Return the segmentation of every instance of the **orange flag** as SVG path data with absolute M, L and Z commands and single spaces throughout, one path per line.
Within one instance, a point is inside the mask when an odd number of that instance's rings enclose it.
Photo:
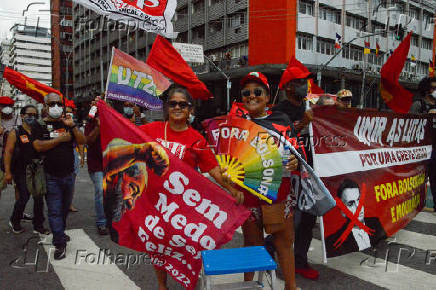
M 408 55 L 410 47 L 411 31 L 389 58 L 382 68 L 380 73 L 381 75 L 381 79 L 380 88 L 381 96 L 389 108 L 398 113 L 407 113 L 412 105 L 413 94 L 404 88 L 399 83 L 399 77 Z
M 5 67 L 3 77 L 8 80 L 9 83 L 14 86 L 18 89 L 23 93 L 31 97 L 40 103 L 44 103 L 44 96 L 50 93 L 55 93 L 62 97 L 62 95 L 59 91 L 28 77 L 23 74 L 16 71 L 8 67 Z

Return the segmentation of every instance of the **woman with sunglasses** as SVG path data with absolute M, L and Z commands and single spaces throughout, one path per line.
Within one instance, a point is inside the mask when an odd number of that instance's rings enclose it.
M 296 289 L 294 264 L 293 245 L 293 240 L 294 236 L 292 210 L 296 202 L 295 196 L 292 195 L 290 173 L 298 168 L 298 161 L 294 155 L 289 155 L 282 141 L 278 142 L 279 151 L 282 155 L 284 167 L 282 178 L 282 182 L 278 191 L 277 200 L 270 206 L 266 203 L 248 192 L 244 191 L 244 205 L 250 209 L 251 215 L 242 227 L 244 238 L 244 246 L 260 246 L 264 245 L 264 238 L 263 229 L 267 211 L 268 212 L 274 211 L 274 215 L 277 214 L 282 221 L 280 228 L 272 231 L 273 243 L 278 255 L 278 261 L 282 269 L 285 282 L 285 290 L 292 289 Z M 290 133 L 291 123 L 287 115 L 280 112 L 267 113 L 267 104 L 270 100 L 269 89 L 269 85 L 267 79 L 262 73 L 256 72 L 251 72 L 241 80 L 241 92 L 243 105 L 248 114 L 246 118 L 251 120 L 265 129 L 279 140 L 281 135 Z M 253 281 L 254 273 L 244 273 L 244 281 Z M 278 214 L 277 210 L 284 211 Z M 283 128 L 278 131 L 277 128 Z
M 222 177 L 220 168 L 213 154 L 203 136 L 189 125 L 189 120 L 190 116 L 193 112 L 193 104 L 192 99 L 189 93 L 185 88 L 176 86 L 172 88 L 168 91 L 168 98 L 164 105 L 165 122 L 153 122 L 140 127 L 147 135 L 159 142 L 171 152 L 193 168 L 198 168 L 203 172 L 207 172 L 223 187 L 228 190 L 238 203 L 243 203 L 243 194 L 228 183 Z M 165 271 L 155 268 L 160 290 L 168 289 L 166 285 L 167 275 Z
M 24 211 L 27 203 L 30 197 L 30 193 L 27 188 L 26 183 L 26 169 L 27 165 L 31 164 L 33 159 L 39 159 L 39 155 L 35 150 L 32 145 L 34 138 L 32 129 L 37 121 L 38 115 L 36 107 L 32 105 L 27 105 L 21 109 L 20 114 L 23 122 L 16 130 L 12 130 L 9 135 L 7 141 L 4 160 L 5 166 L 5 182 L 10 183 L 14 180 L 19 194 L 19 198 L 15 203 L 12 215 L 8 224 L 12 229 L 13 233 L 18 234 L 24 231 L 20 223 Z M 34 202 L 34 217 L 33 219 L 34 233 L 48 235 L 49 231 L 43 226 L 44 218 L 43 210 L 44 206 L 43 195 L 33 196 Z

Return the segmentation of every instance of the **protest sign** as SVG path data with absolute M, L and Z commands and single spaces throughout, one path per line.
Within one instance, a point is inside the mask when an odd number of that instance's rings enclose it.
M 234 199 L 226 192 L 203 176 L 159 144 L 100 100 L 98 107 L 101 125 L 101 140 L 103 153 L 105 205 L 105 213 L 111 226 L 111 238 L 120 245 L 142 252 L 148 253 L 154 265 L 166 271 L 178 282 L 188 289 L 194 289 L 201 269 L 201 251 L 215 249 L 232 239 L 233 233 L 249 216 L 249 211 L 242 206 L 237 206 Z
M 108 75 L 106 97 L 112 99 L 131 102 L 151 110 L 162 110 L 162 101 L 157 97 L 170 86 L 169 80 L 163 75 L 145 63 L 140 61 L 129 55 L 117 49 L 113 48 L 111 67 Z
M 332 106 L 314 108 L 313 134 L 314 156 L 314 168 L 336 200 L 337 206 L 324 216 L 327 256 L 332 257 L 345 254 L 349 252 L 362 250 L 375 245 L 380 240 L 387 236 L 391 236 L 408 224 L 424 206 L 425 194 L 426 161 L 430 158 L 432 148 L 431 143 L 430 120 L 424 116 L 408 114 L 398 114 L 365 110 L 340 110 Z
M 172 44 L 175 49 L 176 49 L 186 62 L 189 62 L 204 63 L 204 59 L 203 46 L 201 45 L 195 44 L 181 43 L 177 43 L 173 42 Z

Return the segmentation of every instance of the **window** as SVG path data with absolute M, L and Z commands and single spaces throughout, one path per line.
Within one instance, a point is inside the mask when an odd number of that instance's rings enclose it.
M 214 34 L 218 32 L 221 32 L 223 27 L 223 18 L 221 18 L 215 21 L 211 21 L 209 24 L 209 32 L 210 34 Z
M 313 2 L 305 2 L 300 0 L 299 3 L 299 12 L 303 14 L 313 15 Z
M 362 29 L 365 25 L 366 24 L 366 20 L 363 18 L 356 16 L 348 14 L 347 13 L 346 20 L 346 26 L 348 26 L 358 30 Z
M 420 19 L 419 14 L 419 13 L 418 9 L 413 7 L 414 6 L 410 6 L 409 11 L 409 13 L 408 13 L 411 18 L 414 19 L 418 20 Z
M 411 38 L 411 45 L 416 46 L 414 47 L 418 47 L 418 36 L 414 36 L 414 34 Z
M 313 43 L 312 36 L 307 34 L 297 34 L 297 37 L 298 49 L 307 50 L 312 50 L 313 48 Z
M 233 28 L 237 28 L 238 27 L 245 22 L 245 18 L 244 15 L 240 14 L 234 14 L 228 18 L 228 26 Z
M 422 39 L 422 48 L 425 49 L 432 50 L 432 46 L 433 44 L 431 39 L 423 38 Z
M 209 0 L 209 6 L 210 6 L 221 3 L 223 1 L 221 0 Z
M 317 52 L 320 53 L 328 55 L 333 55 L 335 54 L 335 50 L 334 45 L 335 45 L 334 41 L 326 39 L 320 38 L 318 38 L 317 41 Z
M 192 14 L 199 12 L 205 11 L 204 10 L 204 0 L 200 0 L 198 1 L 193 3 L 192 6 Z
M 325 20 L 338 24 L 341 24 L 341 15 L 340 11 L 335 9 L 326 7 L 327 6 L 320 6 L 319 13 L 319 18 Z

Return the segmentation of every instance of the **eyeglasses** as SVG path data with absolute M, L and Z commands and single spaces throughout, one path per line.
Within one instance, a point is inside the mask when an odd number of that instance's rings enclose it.
M 35 117 L 36 119 L 37 115 L 38 114 L 30 113 L 26 113 L 24 114 L 30 117 Z
M 64 106 L 63 105 L 63 103 L 61 102 L 51 102 L 46 104 L 50 107 L 54 107 L 56 105 L 60 107 Z
M 170 108 L 176 108 L 174 107 L 178 106 L 182 109 L 185 109 L 192 106 L 192 104 L 188 102 L 184 101 L 179 102 L 175 101 L 170 101 L 169 100 L 168 105 Z
M 242 90 L 241 91 L 241 95 L 244 97 L 249 97 L 252 93 L 257 97 L 262 96 L 262 95 L 264 92 L 264 90 L 257 88 L 253 90 L 246 89 Z
M 339 99 L 341 100 L 339 101 L 346 102 L 351 102 L 352 101 L 352 97 L 344 97 Z

